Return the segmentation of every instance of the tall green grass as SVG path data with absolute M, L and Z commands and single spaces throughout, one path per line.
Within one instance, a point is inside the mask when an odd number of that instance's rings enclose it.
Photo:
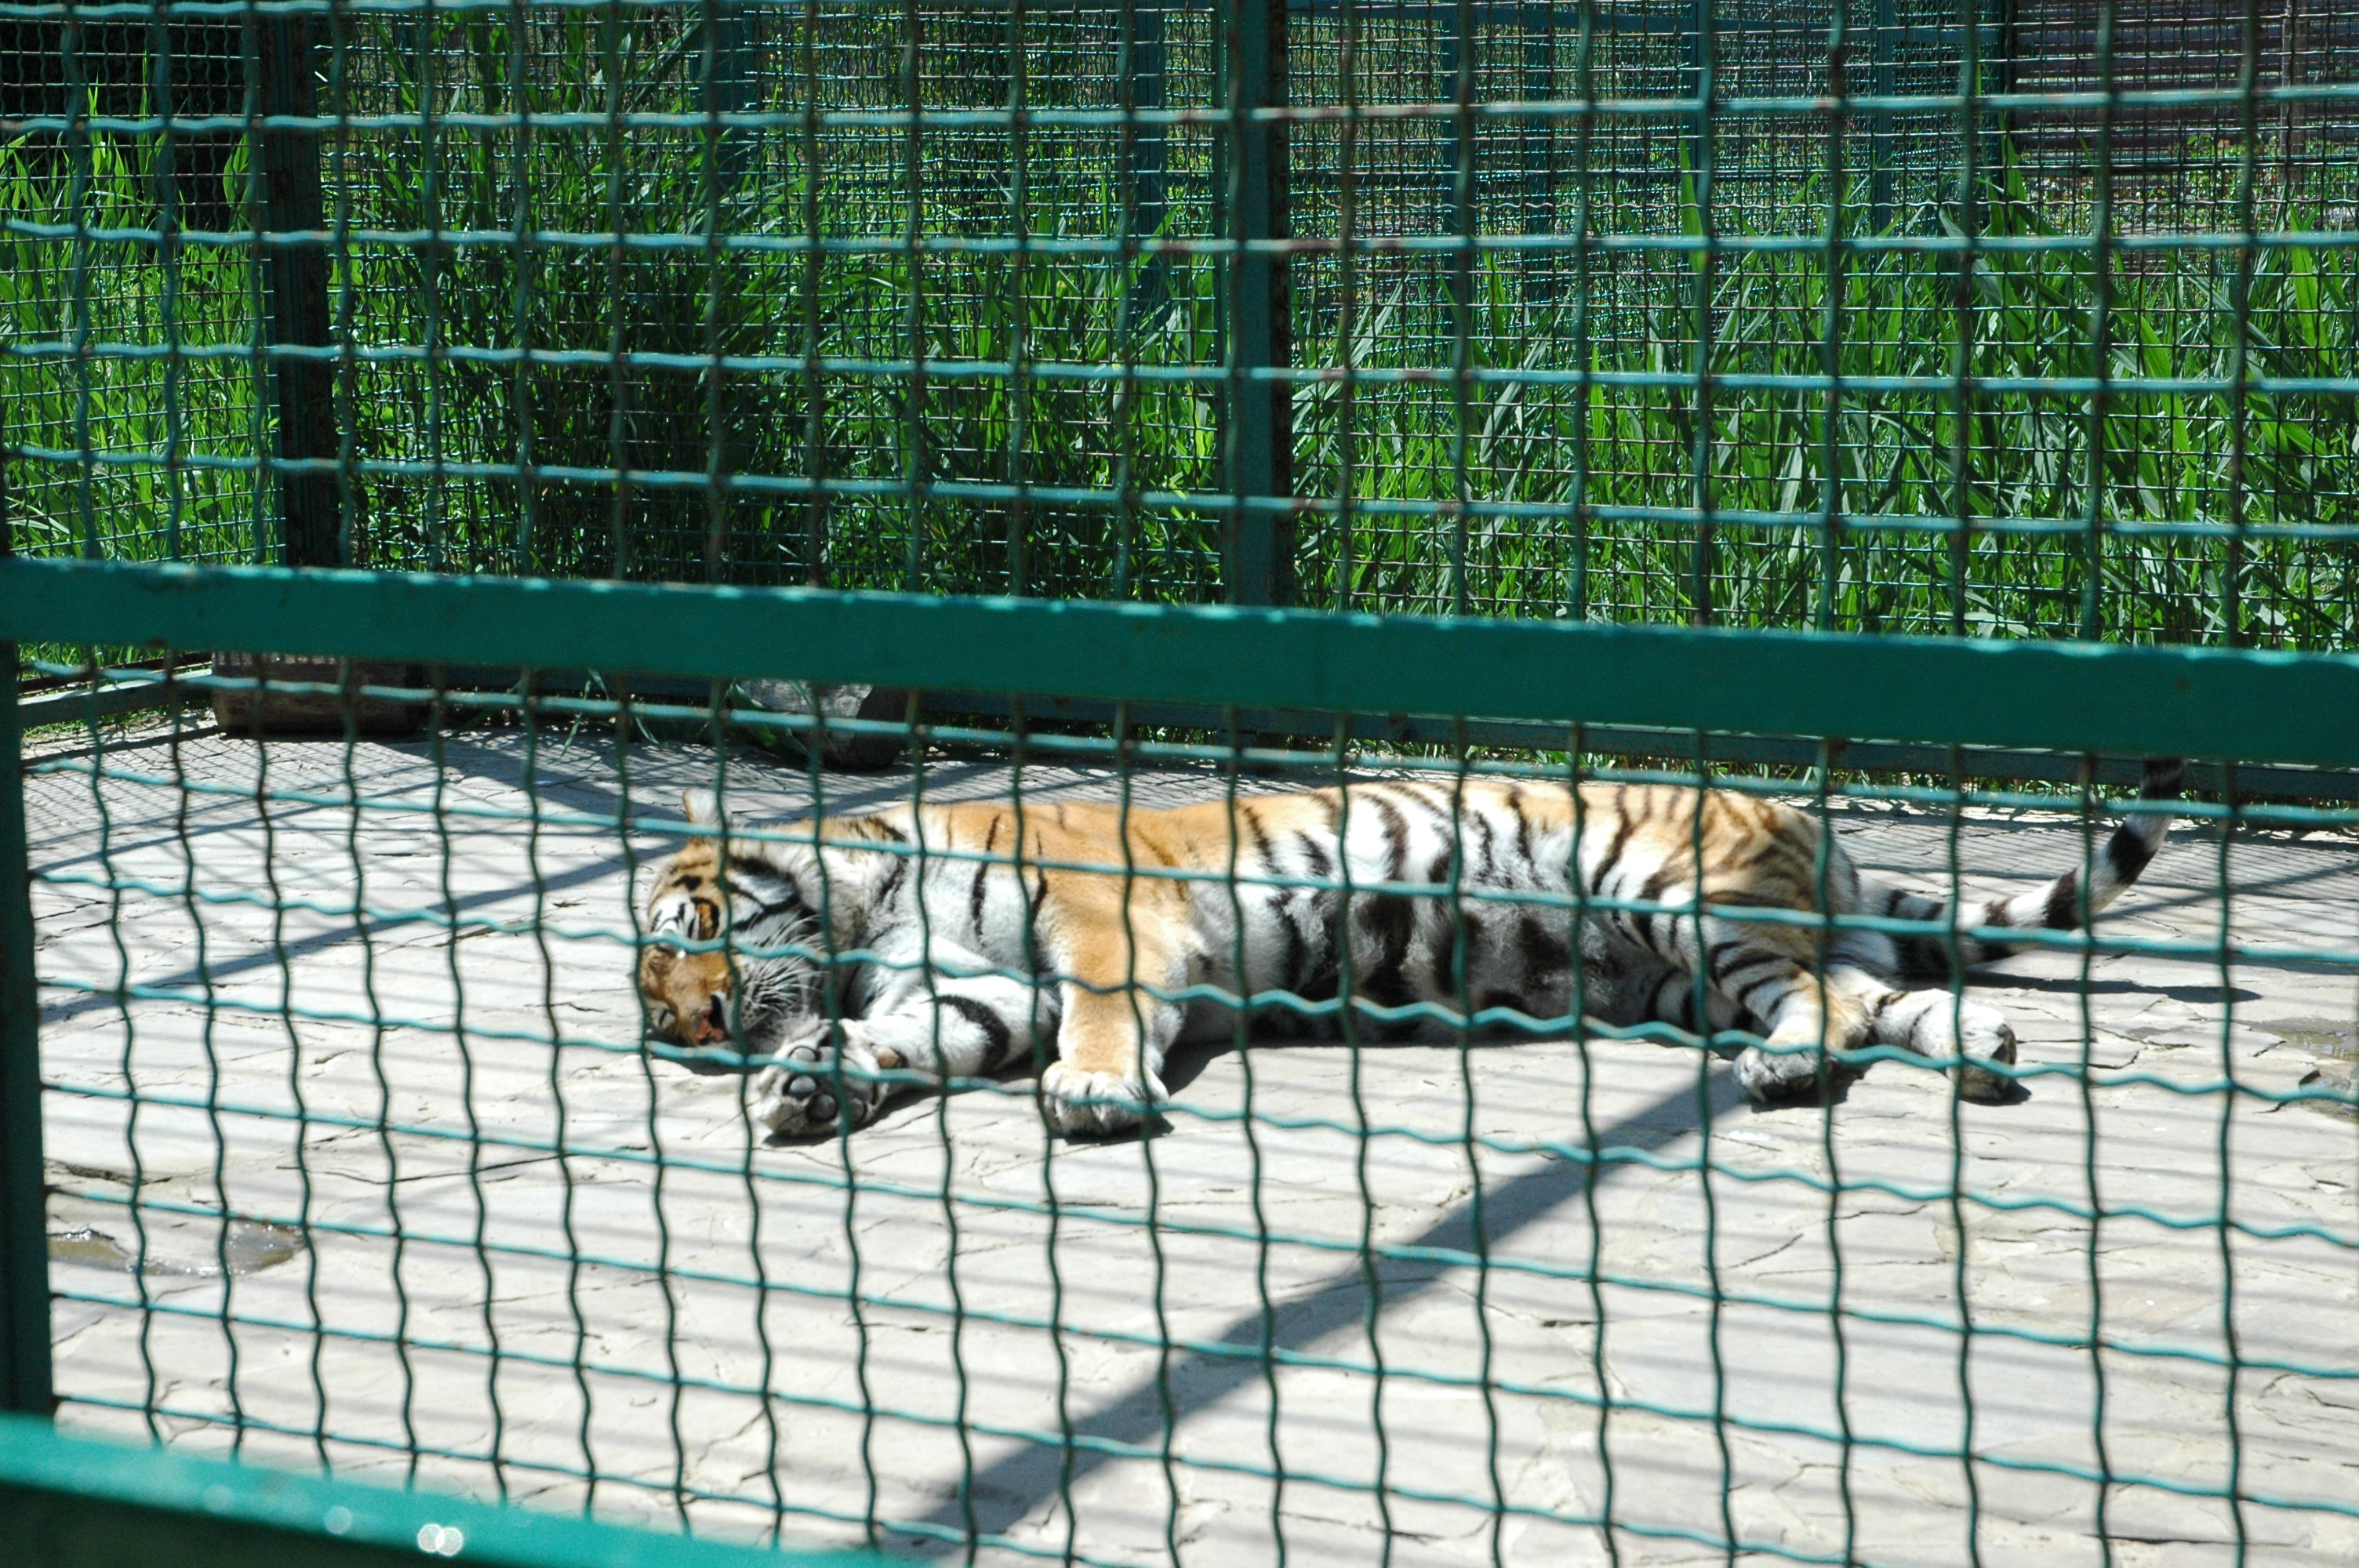
M 1471 602 L 1518 611 L 1852 628 L 2195 640 L 2222 633 L 2232 611 L 2242 635 L 2319 646 L 2348 637 L 2359 535 L 2359 419 L 2349 394 L 2172 391 L 2151 383 L 2234 379 L 2241 330 L 2245 378 L 2344 376 L 2359 360 L 2359 247 L 2260 247 L 2241 276 L 2233 252 L 2143 254 L 2108 268 L 2103 343 L 2098 341 L 2098 271 L 2087 250 L 1983 252 L 1962 280 L 1949 258 L 1912 252 L 1795 253 L 1657 254 L 1651 269 L 1598 270 L 1586 309 L 1561 297 L 1536 312 L 1509 257 L 1477 273 L 1463 322 L 1471 362 L 1508 377 L 1475 388 L 1462 411 L 1449 387 L 1358 387 L 1347 420 L 1353 496 L 1439 508 L 1422 519 L 1365 512 L 1308 536 L 1332 599 L 1448 608 L 1461 559 Z M 1697 292 L 1709 292 L 1709 375 L 1920 379 L 1930 390 L 1810 390 L 1516 383 L 1519 372 L 1684 376 L 1696 367 Z M 1424 287 L 1411 277 L 1369 303 L 1347 354 L 1361 368 L 1413 362 L 1388 345 L 1447 343 L 1458 320 Z M 1332 381 L 1297 402 L 1310 492 L 1337 494 L 1346 427 L 1343 399 Z M 1981 232 L 2001 238 L 2058 232 L 2015 180 L 1993 191 Z M 1769 522 L 1611 521 L 1612 508 L 1777 514 Z M 1547 516 L 1470 516 L 1462 528 L 1443 503 L 1461 500 L 1549 506 Z M 2108 379 L 2104 396 L 2022 385 L 2057 378 Z M 1636 301 L 1635 326 L 1582 333 L 1581 326 Z M 1323 362 L 1344 362 L 1344 342 L 1330 338 Z M 2302 537 L 2321 525 L 2354 538 Z
M 244 253 L 201 244 L 104 237 L 110 231 L 151 231 L 158 220 L 155 148 L 95 135 L 66 145 L 0 142 L 0 449 L 7 453 L 7 510 L 16 548 L 36 552 L 230 561 L 256 559 L 255 519 L 271 517 L 264 481 L 254 468 L 264 373 L 254 357 L 255 275 Z M 38 225 L 79 227 L 85 237 L 55 240 L 27 232 Z M 242 157 L 228 178 L 243 186 Z
M 2126 253 L 1984 250 L 1962 276 L 1952 254 L 1906 250 L 1579 251 L 1562 191 L 1552 252 L 1484 254 L 1454 288 L 1446 257 L 1360 256 L 1310 258 L 1295 266 L 1295 362 L 1376 378 L 1304 380 L 1293 399 L 1300 596 L 1310 604 L 1762 624 L 2189 640 L 2238 633 L 2305 647 L 2347 641 L 2354 617 L 2351 543 L 2293 531 L 2359 529 L 2359 419 L 2347 395 L 2172 392 L 2154 381 L 2331 374 L 2359 365 L 2359 251 L 2344 244 Z M 1220 486 L 1218 377 L 1156 378 L 1221 363 L 1220 275 L 1210 259 L 721 247 L 704 236 L 906 240 L 914 195 L 904 133 L 788 121 L 713 149 L 699 127 L 439 125 L 353 135 L 328 148 L 331 208 L 362 238 L 334 247 L 342 414 L 361 467 L 348 488 L 356 558 L 382 566 L 1198 600 L 1219 596 L 1217 505 L 1160 503 Z M 251 346 L 255 274 L 244 249 L 31 237 L 21 224 L 2 237 L 11 506 L 23 545 L 132 557 L 267 557 L 269 506 L 251 473 L 194 465 L 247 460 L 264 440 L 254 358 L 92 357 L 78 342 Z M 571 15 L 510 27 L 482 14 L 388 30 L 348 59 L 352 107 L 405 116 L 692 105 L 705 55 L 693 31 Z M 929 130 L 914 203 L 928 238 L 1104 236 L 1139 226 L 1113 132 L 1035 133 L 1019 161 L 1001 127 Z M 0 189 L 27 223 L 143 224 L 153 217 L 153 146 L 97 136 L 82 150 L 0 147 Z M 773 107 L 899 103 L 889 16 L 777 46 Z M 1674 239 L 1706 230 L 1677 168 L 1599 172 L 1590 210 Z M 1999 238 L 2057 237 L 2066 206 L 1999 163 L 1973 222 Z M 1203 134 L 1172 134 L 1167 234 L 1201 234 L 1215 173 Z M 1728 375 L 1825 376 L 1930 378 L 1919 390 L 1731 387 Z M 960 80 L 954 49 L 927 62 L 946 99 L 1005 101 L 1008 79 Z M 1029 59 L 1042 92 L 1088 100 L 1081 60 Z M 1938 234 L 1961 213 L 1925 200 L 1895 214 L 1895 234 Z M 1732 200 L 1712 215 L 1723 237 L 1758 232 L 1767 219 Z M 1448 370 L 1462 353 L 1483 380 L 1383 381 L 1385 372 Z M 1824 186 L 1802 186 L 1775 216 L 1822 211 Z M 2102 398 L 2020 384 L 2104 376 Z M 2272 224 L 2299 229 L 2329 220 L 2280 203 Z M 22 448 L 102 453 L 127 463 L 23 456 Z

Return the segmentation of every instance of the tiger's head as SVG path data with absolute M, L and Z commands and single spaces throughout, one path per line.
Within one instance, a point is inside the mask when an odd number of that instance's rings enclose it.
M 690 824 L 716 831 L 691 839 L 658 870 L 647 899 L 638 982 L 650 1033 L 690 1049 L 730 1045 L 741 1038 L 747 1054 L 765 1054 L 802 1023 L 816 1023 L 820 969 L 809 953 L 817 946 L 819 925 L 798 874 L 811 866 L 811 853 L 802 846 L 728 837 L 708 792 L 690 790 L 682 802 Z

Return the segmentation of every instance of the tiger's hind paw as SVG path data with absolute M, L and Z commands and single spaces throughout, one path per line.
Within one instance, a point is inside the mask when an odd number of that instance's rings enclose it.
M 1113 1073 L 1085 1071 L 1062 1061 L 1050 1064 L 1039 1081 L 1043 1114 L 1051 1130 L 1067 1136 L 1091 1136 L 1118 1132 L 1138 1125 L 1165 1093 L 1161 1085 L 1149 1075 L 1144 1078 Z
M 1973 1008 L 1967 1010 L 1961 1034 L 1961 1054 L 1964 1060 L 1956 1071 L 1959 1094 L 1967 1100 L 1988 1103 L 2012 1099 L 2018 1091 L 2013 1076 L 1992 1071 L 1979 1064 L 1986 1062 L 2011 1066 L 2017 1063 L 2017 1040 L 2011 1026 L 1994 1009 Z
M 890 1086 L 875 1078 L 880 1065 L 868 1048 L 846 1035 L 841 1053 L 822 1040 L 798 1044 L 783 1051 L 779 1064 L 765 1069 L 752 1081 L 749 1108 L 754 1119 L 776 1136 L 788 1137 L 832 1130 L 848 1107 L 850 1129 L 857 1129 L 873 1119 L 886 1098 Z

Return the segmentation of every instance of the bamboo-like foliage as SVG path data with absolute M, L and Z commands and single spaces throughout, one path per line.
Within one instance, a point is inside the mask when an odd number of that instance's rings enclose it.
M 943 128 L 922 136 L 776 115 L 757 131 L 646 122 L 698 102 L 717 58 L 698 28 L 573 12 L 517 23 L 482 13 L 349 33 L 326 98 L 393 124 L 324 137 L 348 524 L 358 565 L 1200 600 L 1219 597 L 1223 269 L 1217 254 L 1147 254 L 1156 240 L 1201 237 L 1220 170 L 1209 136 L 1173 129 L 1152 192 L 1142 189 L 1136 134 Z M 1588 235 L 1656 234 L 1650 249 L 1584 247 L 1560 197 L 1548 250 L 1482 249 L 1455 282 L 1446 255 L 1358 256 L 1348 309 L 1332 254 L 1296 265 L 1294 443 L 1300 595 L 1307 604 L 1912 631 L 2338 644 L 2353 618 L 2350 531 L 2359 528 L 2359 416 L 2347 392 L 2267 388 L 2359 365 L 2359 250 L 2331 243 L 2131 249 L 2093 243 L 2071 200 L 2021 176 L 2000 143 L 1972 207 L 1922 200 L 1872 234 L 1861 178 L 1804 179 L 1765 218 L 1730 199 L 1703 214 L 1684 149 L 1669 187 L 1623 168 L 1593 175 Z M 256 247 L 159 227 L 160 139 L 94 131 L 0 146 L 10 509 L 20 547 L 134 557 L 272 558 Z M 906 88 L 888 19 L 773 50 L 769 104 L 891 103 Z M 922 91 L 951 105 L 1008 103 L 1015 77 L 958 71 L 1006 40 L 971 27 L 919 59 Z M 2349 221 L 2304 189 L 2258 189 L 2271 230 L 2299 234 Z M 1824 244 L 1749 244 L 1814 212 L 1835 230 Z M 255 200 L 242 157 L 226 176 L 234 206 Z

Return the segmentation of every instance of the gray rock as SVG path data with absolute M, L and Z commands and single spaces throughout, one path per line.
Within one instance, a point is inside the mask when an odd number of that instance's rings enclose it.
M 817 717 L 823 720 L 851 719 L 871 723 L 901 724 L 908 720 L 910 693 L 901 690 L 861 685 L 836 686 L 764 678 L 745 683 L 739 688 L 745 698 L 758 708 L 776 713 Z M 872 772 L 891 766 L 907 753 L 907 741 L 902 734 L 841 729 L 825 727 L 819 752 L 825 766 Z M 777 730 L 793 752 L 808 756 L 813 730 Z

